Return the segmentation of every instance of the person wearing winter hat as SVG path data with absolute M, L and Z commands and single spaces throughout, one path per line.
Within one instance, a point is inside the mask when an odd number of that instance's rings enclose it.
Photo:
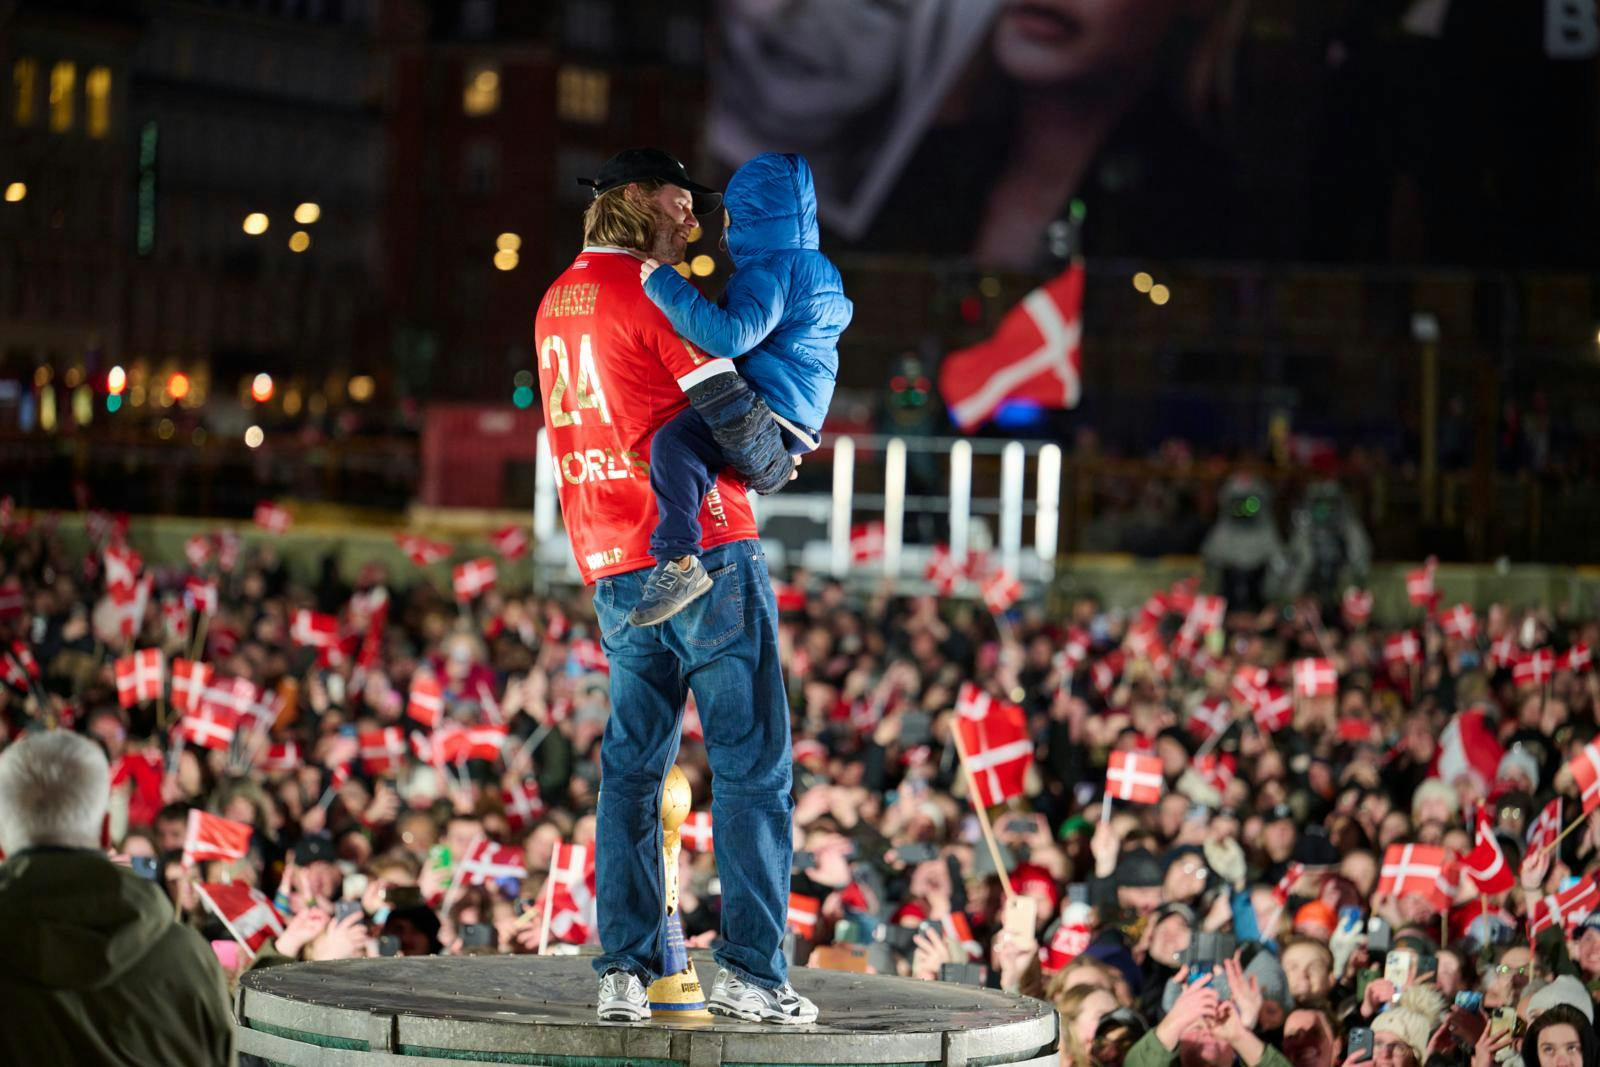
M 1563 974 L 1556 977 L 1532 994 L 1527 1003 L 1528 1017 L 1532 1019 L 1559 1005 L 1567 1005 L 1576 1009 L 1592 1024 L 1594 1016 L 1594 1003 L 1588 991 L 1580 979 L 1570 974 Z
M 1424 985 L 1414 985 L 1402 994 L 1398 1002 L 1389 1010 L 1378 1015 L 1370 1024 L 1374 1034 L 1374 1060 L 1388 1067 L 1419 1067 L 1425 1058 L 1431 1034 L 1436 1027 L 1444 1007 L 1443 998 L 1434 990 Z
M 1288 1012 L 1293 1006 L 1286 973 L 1278 958 L 1268 951 L 1263 950 L 1256 953 L 1244 970 L 1244 977 L 1258 983 L 1262 998 L 1262 1002 L 1257 1029 L 1262 1032 L 1277 1032 L 1281 1029 Z
M 1411 823 L 1418 827 L 1431 822 L 1452 825 L 1456 822 L 1460 808 L 1460 803 L 1456 790 L 1441 778 L 1428 778 L 1419 784 L 1413 794 L 1411 808 Z
M 1513 745 L 1500 760 L 1495 780 L 1511 783 L 1514 790 L 1530 794 L 1537 793 L 1540 781 L 1540 771 L 1538 759 L 1530 752 L 1519 745 Z

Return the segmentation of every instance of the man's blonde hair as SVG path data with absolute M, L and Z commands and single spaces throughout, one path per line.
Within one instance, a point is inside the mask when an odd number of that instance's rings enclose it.
M 583 224 L 583 246 L 603 245 L 645 252 L 652 244 L 659 219 L 648 197 L 663 186 L 658 180 L 635 183 L 646 196 L 631 198 L 627 195 L 628 184 L 599 193 L 585 210 Z

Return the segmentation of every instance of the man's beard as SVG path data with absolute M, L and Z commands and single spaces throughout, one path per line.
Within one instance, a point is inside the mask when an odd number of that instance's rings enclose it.
M 683 261 L 687 247 L 687 229 L 679 224 L 674 222 L 664 213 L 652 205 L 652 213 L 655 219 L 648 255 L 665 265 L 674 265 Z

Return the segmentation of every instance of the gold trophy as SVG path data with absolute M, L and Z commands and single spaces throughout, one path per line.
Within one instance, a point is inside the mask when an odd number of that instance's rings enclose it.
M 668 774 L 662 796 L 661 817 L 663 828 L 664 898 L 667 928 L 666 965 L 670 967 L 681 960 L 681 968 L 652 983 L 648 993 L 652 1013 L 668 1013 L 675 1018 L 712 1018 L 705 1005 L 705 995 L 693 962 L 688 956 L 678 912 L 678 865 L 680 842 L 679 828 L 690 811 L 692 800 L 689 784 L 682 770 L 675 765 Z

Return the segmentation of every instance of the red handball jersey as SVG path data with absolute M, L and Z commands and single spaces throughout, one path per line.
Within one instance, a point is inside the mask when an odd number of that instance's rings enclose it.
M 561 509 L 584 583 L 655 565 L 648 546 L 659 515 L 649 481 L 650 444 L 655 431 L 688 405 L 684 389 L 733 367 L 730 361 L 710 357 L 677 335 L 661 311 L 648 299 L 639 280 L 640 259 L 624 249 L 589 246 L 555 282 L 541 301 L 536 322 L 540 387 Z M 725 471 L 701 508 L 702 544 L 705 549 L 758 536 L 743 481 Z

